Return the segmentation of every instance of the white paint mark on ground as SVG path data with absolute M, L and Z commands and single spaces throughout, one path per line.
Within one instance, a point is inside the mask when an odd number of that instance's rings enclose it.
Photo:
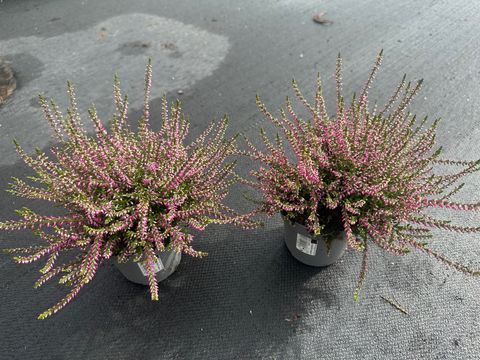
M 171 19 L 145 14 L 129 14 L 111 18 L 88 29 L 48 38 L 32 36 L 0 41 L 0 54 L 18 62 L 12 64 L 17 73 L 19 84 L 17 92 L 0 110 L 0 165 L 14 164 L 18 159 L 13 149 L 12 139 L 16 138 L 29 152 L 35 147 L 44 147 L 50 140 L 50 130 L 37 105 L 36 98 L 39 93 L 44 93 L 48 97 L 53 97 L 63 108 L 66 103 L 66 80 L 72 81 L 76 87 L 79 107 L 83 116 L 93 101 L 102 117 L 108 119 L 113 108 L 111 95 L 113 74 L 118 72 L 124 92 L 128 93 L 131 107 L 137 108 L 141 106 L 143 94 L 143 79 L 145 66 L 148 58 L 152 58 L 154 73 L 154 80 L 152 98 L 162 96 L 165 92 L 177 89 L 186 90 L 197 81 L 212 74 L 219 66 L 227 54 L 229 47 L 228 39 Z

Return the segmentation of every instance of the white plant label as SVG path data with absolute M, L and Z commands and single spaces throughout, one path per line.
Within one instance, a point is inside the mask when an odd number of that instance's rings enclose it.
M 307 236 L 305 236 L 299 233 L 297 233 L 297 235 L 296 248 L 300 251 L 306 254 L 313 256 L 316 254 L 317 249 L 317 245 L 316 241 Z
M 154 263 L 153 267 L 154 269 L 154 273 L 158 273 L 160 271 L 164 269 L 164 267 L 163 263 L 159 257 L 158 260 L 158 261 Z M 148 273 L 146 269 L 141 263 L 137 263 L 141 271 L 144 276 L 148 276 Z

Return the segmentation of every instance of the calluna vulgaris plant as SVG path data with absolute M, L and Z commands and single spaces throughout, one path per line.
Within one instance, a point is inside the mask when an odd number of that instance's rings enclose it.
M 59 274 L 59 282 L 70 287 L 71 291 L 58 303 L 41 314 L 39 318 L 44 319 L 67 305 L 94 276 L 101 263 L 113 256 L 118 256 L 119 261 L 129 260 L 142 261 L 147 271 L 152 301 L 158 299 L 158 290 L 154 267 L 157 258 L 156 253 L 169 249 L 195 256 L 205 255 L 191 247 L 192 236 L 187 228 L 202 230 L 210 223 L 224 224 L 231 223 L 245 227 L 253 226 L 248 215 L 240 215 L 222 203 L 230 186 L 235 182 L 234 163 L 226 160 L 236 151 L 235 138 L 225 139 L 226 119 L 219 123 L 214 122 L 190 145 L 183 144 L 189 127 L 178 102 L 169 108 L 165 96 L 162 105 L 162 126 L 158 132 L 151 131 L 149 124 L 149 96 L 151 84 L 151 66 L 149 62 L 146 72 L 144 110 L 138 124 L 138 132 L 132 132 L 127 123 L 128 97 L 122 98 L 117 78 L 114 87 L 114 97 L 116 108 L 110 132 L 103 126 L 93 106 L 88 112 L 95 129 L 95 136 L 88 136 L 78 113 L 73 88 L 68 84 L 70 105 L 64 117 L 54 102 L 49 103 L 41 96 L 40 103 L 60 145 L 52 149 L 54 160 L 38 150 L 36 157 L 30 156 L 16 143 L 17 151 L 26 164 L 38 174 L 31 178 L 39 187 L 14 177 L 10 192 L 21 197 L 46 200 L 62 206 L 66 209 L 66 214 L 58 217 L 41 215 L 25 208 L 18 211 L 23 220 L 0 222 L 0 229 L 7 230 L 31 229 L 47 243 L 41 246 L 25 248 L 7 249 L 12 253 L 24 253 L 14 258 L 18 263 L 30 263 L 46 257 L 46 265 L 40 270 L 43 274 L 35 284 L 36 288 Z M 58 264 L 59 256 L 76 249 L 77 255 L 74 260 Z
M 312 234 L 319 235 L 332 230 L 331 223 L 337 224 L 346 234 L 349 247 L 363 252 L 363 262 L 353 298 L 357 299 L 367 271 L 368 244 L 373 243 L 392 254 L 403 255 L 414 249 L 423 252 L 462 272 L 476 275 L 480 273 L 449 259 L 427 247 L 425 240 L 431 237 L 430 230 L 435 228 L 464 233 L 480 232 L 480 227 L 455 226 L 448 221 L 433 217 L 426 212 L 430 208 L 441 208 L 465 211 L 479 211 L 480 203 L 464 204 L 448 200 L 464 186 L 455 184 L 464 176 L 480 169 L 480 160 L 472 162 L 439 159 L 441 148 L 435 149 L 435 136 L 438 120 L 426 128 L 427 117 L 417 123 L 417 118 L 408 111 L 408 106 L 421 87 L 421 80 L 415 84 L 407 83 L 404 77 L 394 94 L 383 109 L 368 107 L 368 91 L 383 58 L 381 52 L 359 97 L 354 96 L 350 106 L 346 107 L 342 96 L 341 67 L 341 57 L 337 59 L 336 77 L 336 114 L 332 117 L 327 114 L 319 75 L 314 105 L 309 104 L 293 80 L 293 88 L 297 98 L 307 108 L 310 119 L 306 121 L 297 116 L 288 98 L 278 118 L 269 112 L 257 96 L 257 104 L 262 113 L 279 128 L 283 136 L 278 135 L 275 142 L 270 141 L 263 130 L 262 135 L 266 150 L 262 152 L 247 140 L 250 149 L 247 153 L 264 165 L 252 173 L 259 182 L 253 183 L 263 194 L 261 210 L 270 215 L 280 212 L 286 219 L 305 225 Z M 462 167 L 453 173 L 443 175 L 434 173 L 434 167 L 438 164 Z M 284 147 L 282 137 L 288 141 L 288 148 Z

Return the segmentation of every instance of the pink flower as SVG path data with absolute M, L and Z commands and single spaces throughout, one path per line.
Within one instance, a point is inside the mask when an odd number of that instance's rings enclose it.
M 147 169 L 152 172 L 154 172 L 160 169 L 160 165 L 156 162 L 152 162 L 147 165 Z

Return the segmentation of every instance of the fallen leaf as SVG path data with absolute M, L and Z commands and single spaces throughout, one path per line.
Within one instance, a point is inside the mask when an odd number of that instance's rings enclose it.
M 333 22 L 333 21 L 323 18 L 323 16 L 327 13 L 325 12 L 320 12 L 316 14 L 312 17 L 312 20 L 316 23 L 323 25 L 332 24 Z
M 15 91 L 16 87 L 16 80 L 12 69 L 9 63 L 0 59 L 0 104 L 4 103 L 9 96 Z

